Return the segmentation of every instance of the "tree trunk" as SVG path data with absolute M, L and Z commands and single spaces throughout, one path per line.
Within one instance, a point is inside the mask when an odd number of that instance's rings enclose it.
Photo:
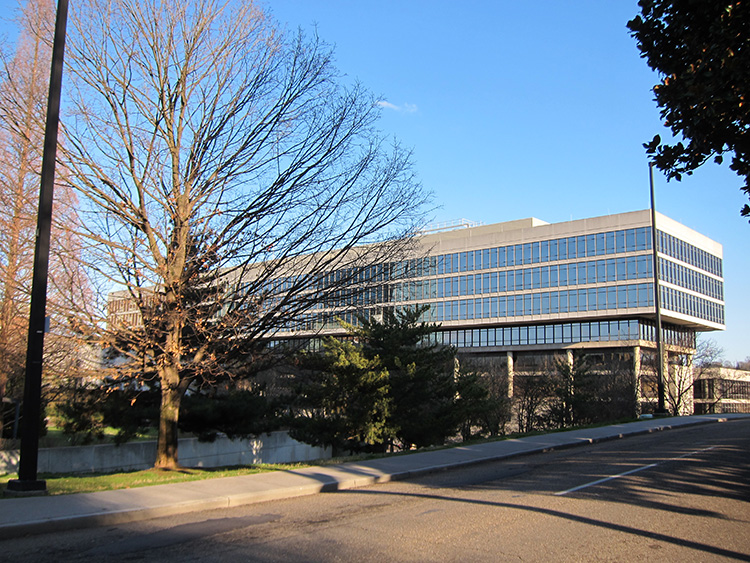
M 178 372 L 175 366 L 163 368 L 161 378 L 161 394 L 160 417 L 157 445 L 157 453 L 154 467 L 167 470 L 179 468 L 178 457 L 178 422 L 180 405 L 184 390 L 180 384 Z

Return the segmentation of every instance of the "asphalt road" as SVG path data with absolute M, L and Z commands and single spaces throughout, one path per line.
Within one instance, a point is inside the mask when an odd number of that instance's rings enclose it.
M 19 563 L 52 561 L 75 562 L 145 561 L 174 562 L 305 561 L 633 561 L 656 559 L 663 561 L 750 561 L 750 420 L 744 419 L 653 434 L 440 473 L 410 480 L 352 490 L 118 526 L 43 535 L 0 542 L 0 560 Z

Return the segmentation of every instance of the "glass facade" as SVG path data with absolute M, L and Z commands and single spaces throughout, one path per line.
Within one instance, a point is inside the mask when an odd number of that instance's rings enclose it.
M 333 272 L 315 281 L 323 285 L 351 279 L 351 290 L 342 289 L 325 302 L 317 303 L 312 312 L 290 323 L 287 330 L 305 331 L 337 327 L 340 320 L 356 325 L 359 316 L 370 317 L 386 307 L 400 309 L 427 304 L 424 321 L 450 324 L 440 333 L 444 343 L 462 347 L 565 344 L 579 342 L 600 342 L 652 340 L 648 320 L 635 318 L 654 311 L 654 276 L 650 226 L 539 240 L 422 257 L 378 266 L 366 270 Z M 657 231 L 662 309 L 678 313 L 713 323 L 724 324 L 722 262 L 720 258 L 662 231 Z M 676 329 L 669 337 L 675 343 L 695 342 L 692 329 Z M 584 322 L 554 321 L 560 315 L 590 317 Z M 463 328 L 455 326 L 460 321 L 488 326 L 496 321 L 498 326 L 484 328 Z M 597 320 L 590 320 L 595 311 Z M 603 311 L 608 319 L 601 319 Z

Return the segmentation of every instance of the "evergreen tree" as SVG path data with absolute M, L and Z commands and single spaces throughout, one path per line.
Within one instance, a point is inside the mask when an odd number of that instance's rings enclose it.
M 451 348 L 436 344 L 431 338 L 438 326 L 420 320 L 427 306 L 396 311 L 385 309 L 382 320 L 370 319 L 361 319 L 361 326 L 351 329 L 363 345 L 365 355 L 370 359 L 378 357 L 390 375 L 390 396 L 393 404 L 391 420 L 397 439 L 404 448 L 443 444 L 447 438 L 456 432 L 460 423 L 460 416 L 455 404 L 457 389 L 454 374 L 454 363 L 455 351 Z
M 352 342 L 327 338 L 324 342 L 324 354 L 306 358 L 306 367 L 311 368 L 306 375 L 301 377 L 295 390 L 297 397 L 293 406 L 295 416 L 291 423 L 291 434 L 294 438 L 313 445 L 331 446 L 334 454 L 345 451 L 383 450 L 385 444 L 393 435 L 389 420 L 391 403 L 388 372 L 377 357 L 369 358 L 363 355 L 361 348 Z

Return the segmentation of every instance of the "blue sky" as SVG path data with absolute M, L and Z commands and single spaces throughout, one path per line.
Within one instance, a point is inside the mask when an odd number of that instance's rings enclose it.
M 649 204 L 648 166 L 642 144 L 658 132 L 664 138 L 670 134 L 661 124 L 651 89 L 657 78 L 640 55 L 625 25 L 638 11 L 636 0 L 611 2 L 589 0 L 517 2 L 507 0 L 454 2 L 436 0 L 359 2 L 335 0 L 275 0 L 266 3 L 279 22 L 293 30 L 299 27 L 311 32 L 315 24 L 321 38 L 335 46 L 337 66 L 348 78 L 358 80 L 390 105 L 384 108 L 380 128 L 414 150 L 415 167 L 424 186 L 435 194 L 436 222 L 465 218 L 486 224 L 532 216 L 555 222 L 648 208 Z M 750 267 L 750 224 L 738 214 L 745 199 L 739 190 L 740 179 L 726 167 L 711 164 L 681 182 L 667 182 L 661 174 L 655 175 L 657 210 L 723 244 L 727 331 L 707 335 L 725 349 L 725 359 L 734 362 L 750 356 L 746 334 L 750 334 Z
M 638 11 L 636 0 L 601 1 L 597 0 L 513 2 L 509 0 L 443 1 L 266 0 L 265 5 L 284 27 L 312 32 L 315 24 L 320 38 L 335 46 L 337 67 L 349 80 L 358 80 L 387 103 L 379 127 L 413 149 L 416 169 L 423 185 L 435 194 L 435 222 L 466 218 L 486 224 L 532 216 L 552 222 L 644 209 L 649 206 L 648 167 L 642 144 L 658 133 L 667 138 L 650 91 L 657 78 L 643 61 L 625 25 Z M 658 210 L 723 244 L 727 331 L 709 334 L 725 351 L 725 359 L 734 362 L 750 356 L 746 335 L 750 333 L 750 266 L 750 225 L 737 211 L 746 200 L 739 190 L 741 182 L 727 167 L 710 164 L 678 184 L 656 176 Z M 12 38 L 12 28 L 0 20 L 0 32 Z

